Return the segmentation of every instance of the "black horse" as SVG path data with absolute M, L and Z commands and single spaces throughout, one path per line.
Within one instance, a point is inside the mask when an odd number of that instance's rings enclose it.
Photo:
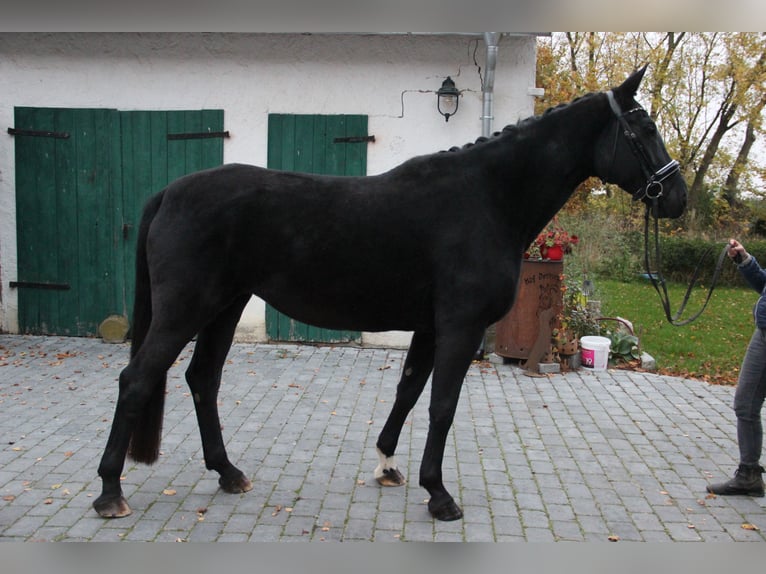
M 186 377 L 193 396 L 207 468 L 220 473 L 219 484 L 226 492 L 241 493 L 253 488 L 247 477 L 229 461 L 225 450 L 216 403 L 223 365 L 241 313 L 253 293 L 294 319 L 327 328 L 364 331 L 405 330 L 414 332 L 392 410 L 377 440 L 380 463 L 374 474 L 382 485 L 404 484 L 393 457 L 403 424 L 433 371 L 429 411 L 430 424 L 420 470 L 420 484 L 430 493 L 429 510 L 436 519 L 457 520 L 463 513 L 443 485 L 441 468 L 446 438 L 454 417 L 462 382 L 486 328 L 501 318 L 514 303 L 523 251 L 583 180 L 593 175 L 615 184 L 650 204 L 658 217 L 679 217 L 685 208 L 687 188 L 676 163 L 669 156 L 653 121 L 634 99 L 645 67 L 610 92 L 589 94 L 459 149 L 417 157 L 381 175 L 364 177 L 332 177 L 273 171 L 247 165 L 230 165 L 195 173 L 177 180 L 147 202 L 140 225 L 131 360 L 119 377 L 119 395 L 109 438 L 98 470 L 104 488 L 93 506 L 102 517 L 123 517 L 131 512 L 119 486 L 126 453 L 138 462 L 154 463 L 159 455 L 166 373 L 186 344 L 197 334 L 195 350 Z

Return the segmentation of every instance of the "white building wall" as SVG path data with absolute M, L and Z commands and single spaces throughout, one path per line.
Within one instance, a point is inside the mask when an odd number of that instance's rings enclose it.
M 227 34 L 106 34 L 1 34 L 0 42 L 0 128 L 13 127 L 14 106 L 115 108 L 121 110 L 224 109 L 225 128 L 232 136 L 224 141 L 224 161 L 265 165 L 267 157 L 267 122 L 269 113 L 316 114 L 368 114 L 370 132 L 376 139 L 368 148 L 368 174 L 378 174 L 412 157 L 467 143 L 481 135 L 482 94 L 481 80 L 485 65 L 483 35 Z M 533 100 L 529 90 L 535 83 L 535 36 L 501 36 L 495 79 L 494 130 L 533 114 Z M 13 136 L 0 134 L 0 329 L 18 332 L 17 294 L 7 284 L 17 278 Z M 254 296 L 243 315 L 237 333 L 238 339 L 265 340 L 265 304 Z M 446 76 L 451 76 L 462 94 L 458 113 L 447 122 L 437 113 L 435 92 Z M 407 345 L 408 334 L 364 334 L 365 345 Z

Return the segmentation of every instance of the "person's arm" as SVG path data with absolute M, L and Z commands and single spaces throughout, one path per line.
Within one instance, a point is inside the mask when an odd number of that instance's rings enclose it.
M 727 255 L 736 263 L 739 270 L 742 275 L 751 287 L 758 292 L 762 293 L 766 284 L 766 272 L 759 264 L 756 258 L 749 254 L 741 243 L 734 239 L 730 239 L 728 244 Z

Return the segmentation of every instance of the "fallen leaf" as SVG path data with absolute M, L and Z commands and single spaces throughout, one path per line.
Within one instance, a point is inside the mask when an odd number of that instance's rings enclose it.
M 758 531 L 759 529 L 756 525 L 748 523 L 743 523 L 741 526 L 742 529 L 753 531 Z
M 53 503 L 53 499 L 52 498 L 48 498 L 44 500 L 44 504 L 49 505 Z
M 329 521 L 325 521 L 321 529 L 324 533 L 325 532 L 329 531 L 331 527 L 331 523 Z
M 616 535 L 611 535 L 607 537 L 610 542 L 616 542 L 620 540 L 620 537 Z
M 274 511 L 272 512 L 272 516 L 277 516 L 282 509 L 282 506 L 280 505 L 276 505 Z
M 4 497 L 3 495 L 3 500 L 9 502 L 13 501 L 16 497 L 13 495 L 5 495 Z
M 176 494 L 178 492 L 174 489 L 164 489 L 163 492 L 164 495 L 168 496 L 172 496 Z
M 51 489 L 56 490 L 60 488 L 61 488 L 62 484 L 58 483 L 59 484 L 55 484 L 51 485 Z
M 73 451 L 68 451 L 64 453 L 64 456 L 68 458 L 69 457 L 73 456 Z

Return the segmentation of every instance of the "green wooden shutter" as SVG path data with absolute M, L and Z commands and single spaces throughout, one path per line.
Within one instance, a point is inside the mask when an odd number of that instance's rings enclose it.
M 268 126 L 268 168 L 328 175 L 366 175 L 367 144 L 365 140 L 368 128 L 367 116 L 357 115 L 341 115 L 335 116 L 309 115 L 270 114 Z M 328 330 L 298 322 L 267 305 L 266 310 L 267 335 L 273 340 L 312 342 L 346 342 L 360 340 L 360 332 Z
M 115 201 L 110 179 L 110 155 L 115 117 L 113 110 L 15 108 L 15 130 L 54 131 L 54 136 L 36 136 L 20 134 L 15 136 L 19 311 L 19 330 L 24 333 L 75 335 L 91 334 L 102 319 L 98 309 L 114 306 L 112 282 L 114 277 L 113 252 L 113 217 Z
M 168 132 L 178 134 L 220 132 L 223 127 L 223 112 L 219 110 L 156 112 L 121 112 L 105 109 L 15 108 L 15 148 L 18 268 L 16 286 L 19 299 L 19 329 L 23 333 L 94 336 L 102 319 L 111 314 L 131 314 L 134 287 L 135 236 L 142 206 L 146 199 L 180 175 L 220 164 L 223 158 L 223 141 L 219 138 L 168 140 Z
M 222 137 L 206 138 L 192 137 L 198 134 L 223 132 L 223 110 L 202 110 L 198 111 L 130 111 L 120 112 L 121 138 L 119 179 L 122 187 L 122 201 L 120 207 L 118 227 L 121 235 L 119 272 L 122 278 L 117 283 L 120 290 L 117 296 L 121 306 L 115 311 L 131 318 L 135 288 L 135 253 L 138 228 L 143 207 L 147 199 L 176 179 L 186 174 L 220 165 L 223 160 L 223 141 Z

